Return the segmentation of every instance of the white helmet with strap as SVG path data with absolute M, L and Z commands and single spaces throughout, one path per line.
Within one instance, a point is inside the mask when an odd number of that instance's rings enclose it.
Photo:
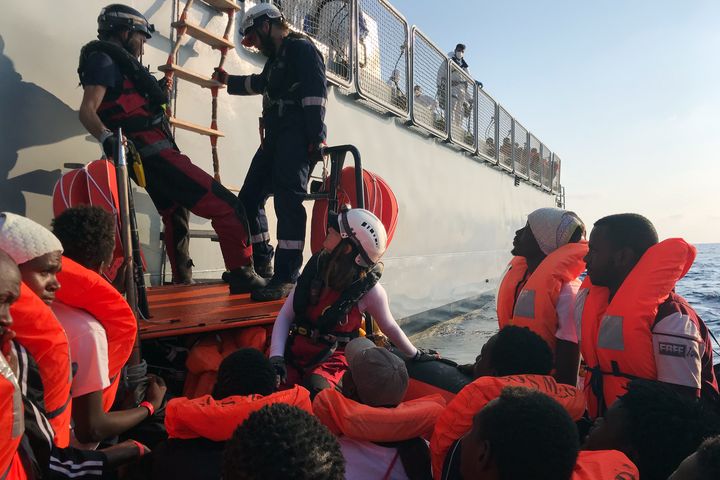
M 262 17 L 266 17 L 269 19 L 278 19 L 282 18 L 282 14 L 278 8 L 271 3 L 260 3 L 248 9 L 242 20 L 240 28 L 240 33 L 243 35 L 247 35 L 249 29 L 254 26 L 256 21 Z
M 342 238 L 350 240 L 359 252 L 355 260 L 358 265 L 365 267 L 371 267 L 378 263 L 380 259 L 385 252 L 387 245 L 387 235 L 386 230 L 381 220 L 370 211 L 363 209 L 355 208 L 339 213 L 338 218 L 339 232 Z

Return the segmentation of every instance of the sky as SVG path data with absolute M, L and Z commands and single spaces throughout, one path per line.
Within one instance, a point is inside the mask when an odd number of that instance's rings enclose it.
M 445 51 L 451 51 L 458 42 L 468 45 L 464 56 L 474 77 L 484 83 L 484 89 L 563 160 L 561 182 L 566 188 L 566 207 L 577 212 L 588 225 L 611 213 L 634 212 L 647 216 L 654 223 L 661 238 L 682 237 L 694 243 L 720 242 L 720 11 L 719 0 L 545 0 L 448 0 L 444 2 L 425 0 L 391 0 L 392 5 Z

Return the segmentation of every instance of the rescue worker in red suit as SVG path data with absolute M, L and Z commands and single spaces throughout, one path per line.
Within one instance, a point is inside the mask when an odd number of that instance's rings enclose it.
M 124 5 L 112 4 L 103 9 L 98 18 L 98 39 L 82 47 L 78 71 L 84 92 L 79 114 L 80 120 L 85 127 L 102 145 L 107 156 L 112 157 L 117 150 L 117 140 L 113 134 L 118 127 L 122 127 L 126 138 L 134 143 L 142 159 L 148 192 L 163 220 L 166 246 L 172 269 L 174 283 L 192 283 L 192 261 L 189 255 L 188 217 L 190 211 L 199 216 L 211 219 L 213 227 L 217 233 L 226 268 L 230 271 L 228 278 L 231 293 L 242 293 L 264 286 L 266 282 L 255 273 L 252 262 L 252 248 L 249 238 L 244 211 L 235 196 L 180 152 L 171 133 L 164 108 L 171 85 L 167 82 L 158 82 L 138 60 L 154 28 L 139 11 Z
M 387 294 L 379 282 L 383 267 L 380 260 L 386 249 L 387 235 L 382 222 L 372 213 L 363 209 L 349 209 L 338 214 L 330 213 L 328 232 L 322 251 L 311 257 L 282 308 L 274 325 L 269 356 L 283 382 L 287 387 L 301 382 L 315 396 L 321 389 L 337 386 L 348 367 L 344 346 L 358 336 L 364 312 L 369 314 L 381 330 L 404 355 L 416 361 L 435 360 L 436 352 L 428 353 L 416 348 L 400 328 L 389 310 Z
M 247 213 L 257 271 L 265 277 L 272 277 L 267 287 L 252 292 L 252 298 L 257 301 L 280 300 L 288 295 L 297 279 L 302 265 L 307 215 L 302 203 L 307 192 L 308 178 L 316 161 L 321 157 L 321 149 L 326 139 L 325 110 L 327 99 L 327 89 L 324 58 L 310 38 L 303 34 L 292 31 L 278 8 L 270 3 L 260 3 L 247 10 L 240 27 L 244 46 L 258 48 L 268 59 L 261 73 L 250 75 L 230 75 L 219 69 L 214 78 L 226 84 L 230 95 L 263 95 L 263 110 L 261 122 L 262 142 L 252 161 L 238 197 Z M 267 220 L 264 208 L 270 192 L 274 195 L 273 201 L 277 218 L 277 252 L 270 246 Z M 275 252 L 274 273 L 271 263 Z
M 633 378 L 656 380 L 672 385 L 677 391 L 718 403 L 718 384 L 713 368 L 713 354 L 708 328 L 687 301 L 674 291 L 675 283 L 687 273 L 695 258 L 696 249 L 681 239 L 669 239 L 659 243 L 655 228 L 647 218 L 636 214 L 619 214 L 602 218 L 595 223 L 589 239 L 589 252 L 585 258 L 588 274 L 576 298 L 575 314 L 583 358 L 587 366 L 585 381 L 589 412 L 592 418 L 601 416 L 624 391 L 627 384 Z

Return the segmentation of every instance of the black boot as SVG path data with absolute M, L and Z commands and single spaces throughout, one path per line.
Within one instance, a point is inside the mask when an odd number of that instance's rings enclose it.
M 251 299 L 260 302 L 280 300 L 281 299 L 287 297 L 295 285 L 295 283 L 281 281 L 274 277 L 269 281 L 265 287 L 251 291 Z
M 257 274 L 264 278 L 269 279 L 273 278 L 274 271 L 272 261 L 265 263 L 256 263 L 254 268 Z
M 232 294 L 236 294 L 247 293 L 265 287 L 268 282 L 257 274 L 252 265 L 237 268 L 230 271 L 227 276 L 231 295 Z

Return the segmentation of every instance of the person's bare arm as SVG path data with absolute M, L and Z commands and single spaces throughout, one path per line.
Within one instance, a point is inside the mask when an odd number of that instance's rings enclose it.
M 72 416 L 75 424 L 74 429 L 76 438 L 83 443 L 99 442 L 120 434 L 132 428 L 149 416 L 148 408 L 140 407 L 120 411 L 104 412 L 102 398 L 102 391 L 96 391 L 77 397 L 73 399 Z M 164 383 L 157 377 L 152 377 L 147 390 L 146 397 L 156 410 L 161 406 L 166 390 Z
M 97 113 L 97 111 L 105 95 L 107 88 L 101 85 L 89 85 L 84 87 L 84 92 L 79 111 L 79 119 L 88 132 L 100 141 L 103 132 L 109 130 L 103 123 Z

